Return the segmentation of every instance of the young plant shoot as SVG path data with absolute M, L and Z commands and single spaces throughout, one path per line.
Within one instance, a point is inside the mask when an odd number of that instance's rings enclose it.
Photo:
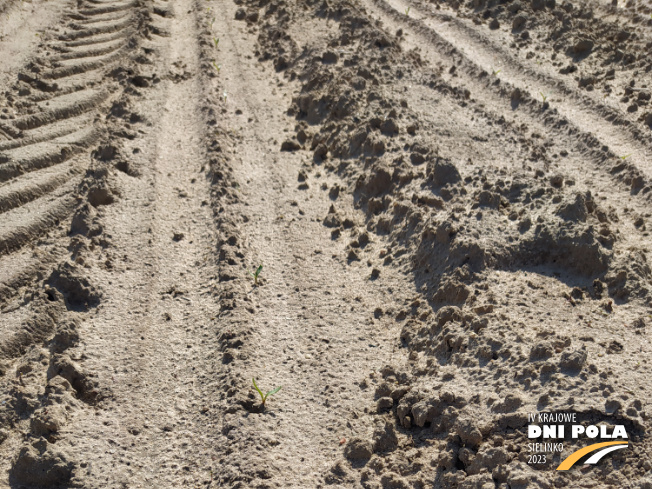
M 258 278 L 263 268 L 263 266 L 262 264 L 258 266 L 258 267 L 254 272 L 250 272 L 254 279 L 254 285 L 257 286 L 258 286 Z
M 268 397 L 275 394 L 281 390 L 282 386 L 279 386 L 271 390 L 264 394 L 263 394 L 262 390 L 258 387 L 256 383 L 255 378 L 252 378 L 253 383 L 254 387 L 259 394 L 261 398 L 261 408 L 264 409 L 265 405 L 265 403 Z

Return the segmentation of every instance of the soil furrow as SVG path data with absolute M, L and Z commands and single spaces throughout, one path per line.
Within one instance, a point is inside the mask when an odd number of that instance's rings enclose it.
M 281 142 L 293 121 L 284 114 L 295 84 L 286 85 L 272 73 L 261 72 L 257 61 L 243 58 L 242 54 L 253 50 L 253 45 L 226 21 L 236 12 L 233 8 L 225 18 L 216 20 L 214 28 L 220 39 L 220 79 L 227 97 L 222 125 L 236 134 L 243 150 L 233 155 L 234 177 L 239 184 L 241 202 L 233 214 L 247 216 L 238 226 L 243 240 L 241 247 L 248 271 L 263 265 L 260 285 L 245 284 L 243 294 L 246 311 L 225 313 L 220 316 L 221 331 L 237 331 L 245 320 L 252 332 L 240 349 L 251 357 L 240 362 L 241 354 L 234 352 L 233 364 L 241 364 L 242 378 L 232 379 L 250 392 L 252 377 L 266 390 L 282 384 L 282 390 L 268 402 L 269 406 L 263 413 L 256 413 L 258 401 L 253 397 L 244 402 L 252 414 L 242 410 L 223 418 L 224 469 L 217 476 L 218 483 L 229 485 L 241 481 L 248 486 L 256 486 L 266 478 L 271 487 L 310 487 L 320 479 L 340 450 L 339 440 L 368 426 L 346 424 L 359 411 L 366 378 L 390 360 L 392 349 L 386 321 L 374 319 L 372 311 L 388 301 L 391 289 L 395 300 L 399 300 L 399 290 L 407 285 L 390 274 L 376 281 L 370 281 L 371 267 L 366 262 L 348 266 L 342 258 L 344 248 L 341 242 L 331 240 L 329 230 L 320 221 L 333 203 L 325 190 L 334 182 L 319 172 L 302 177 L 308 168 L 304 156 L 281 151 Z M 345 198 L 336 205 L 354 219 L 353 202 Z M 381 248 L 382 243 L 366 243 L 366 252 L 371 256 Z M 247 273 L 231 268 L 223 277 Z M 355 299 L 348 295 L 350 290 L 356 290 Z M 262 454 L 256 447 L 267 446 Z M 241 440 L 252 440 L 248 447 Z

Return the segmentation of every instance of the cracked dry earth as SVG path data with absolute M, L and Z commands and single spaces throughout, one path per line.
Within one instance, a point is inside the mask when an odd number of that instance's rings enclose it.
M 0 1 L 0 488 L 461 488 L 465 489 L 652 488 L 651 354 L 652 99 L 652 4 L 647 0 L 574 2 L 553 0 L 24 0 Z M 560 462 L 587 441 L 565 438 L 563 450 L 533 464 L 528 447 L 528 413 L 573 412 L 584 425 L 625 426 L 630 444 L 596 464 L 555 472 Z M 251 378 L 265 391 L 283 386 L 262 408 Z M 263 264 L 257 286 L 249 273 Z

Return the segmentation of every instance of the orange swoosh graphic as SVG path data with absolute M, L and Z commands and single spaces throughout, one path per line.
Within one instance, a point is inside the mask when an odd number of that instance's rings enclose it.
M 593 444 L 583 448 L 573 453 L 569 456 L 558 466 L 556 470 L 567 470 L 571 468 L 576 462 L 584 456 L 589 453 L 597 450 L 604 447 L 616 445 L 625 445 L 629 442 L 616 441 L 614 442 L 605 442 Z

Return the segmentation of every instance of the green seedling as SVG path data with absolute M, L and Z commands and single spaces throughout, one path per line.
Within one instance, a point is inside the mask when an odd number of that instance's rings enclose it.
M 627 155 L 620 156 L 619 158 L 624 161 L 625 160 L 629 157 L 631 156 L 631 154 L 627 154 Z
M 254 285 L 257 286 L 258 286 L 258 278 L 263 268 L 263 266 L 262 264 L 258 266 L 258 268 L 254 271 L 256 272 L 250 272 L 254 279 Z
M 495 76 L 499 74 L 502 70 L 503 69 L 493 70 L 493 69 L 492 67 L 492 72 L 493 76 Z
M 212 64 L 214 68 L 217 72 L 219 74 L 221 69 L 221 65 L 216 64 L 215 59 L 214 61 L 213 59 Z
M 265 403 L 268 397 L 275 394 L 281 390 L 282 386 L 279 386 L 274 389 L 269 391 L 265 394 L 263 394 L 263 393 L 256 383 L 255 378 L 252 378 L 253 383 L 254 387 L 257 391 L 259 394 L 261 398 L 261 406 L 263 410 L 265 406 Z
M 407 9 L 406 7 L 405 14 L 407 17 L 409 14 L 410 8 L 409 6 Z
M 547 100 L 548 96 L 546 95 L 542 92 L 540 92 L 540 94 L 542 98 L 543 103 L 545 103 Z
M 219 38 L 213 38 L 214 44 L 216 49 L 218 49 L 219 42 Z
M 223 100 L 225 104 L 227 100 L 227 93 L 225 90 L 223 93 Z

